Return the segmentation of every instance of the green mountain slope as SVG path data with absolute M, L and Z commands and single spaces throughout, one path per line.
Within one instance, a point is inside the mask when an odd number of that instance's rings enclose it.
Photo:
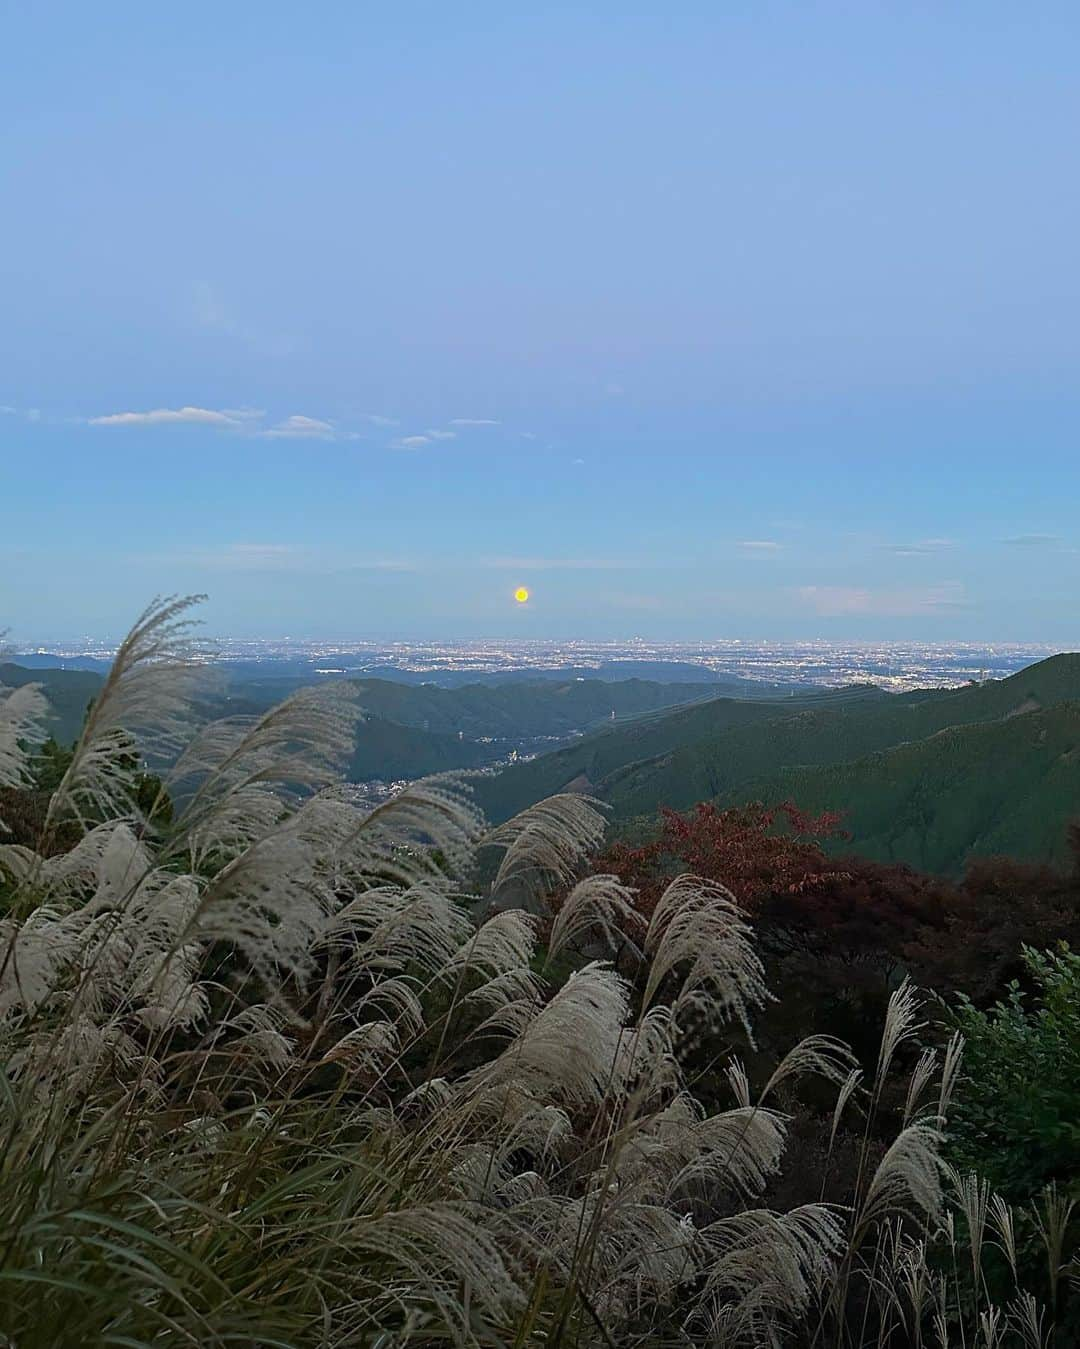
M 752 798 L 771 803 L 793 798 L 806 810 L 843 809 L 852 841 L 835 847 L 886 861 L 903 861 L 932 872 L 958 873 L 969 855 L 1003 853 L 1022 859 L 1066 862 L 1065 826 L 1080 812 L 1080 702 L 1068 702 L 1005 720 L 950 728 L 915 744 L 904 745 L 847 763 L 786 768 L 766 779 L 753 780 L 720 798 L 725 805 Z
M 400 724 L 438 732 L 523 741 L 542 737 L 565 738 L 611 719 L 637 715 L 717 696 L 715 684 L 662 683 L 638 679 L 609 682 L 593 679 L 517 681 L 494 685 L 477 683 L 451 688 L 367 678 L 350 680 L 357 690 L 360 703 L 368 713 Z M 231 693 L 253 705 L 268 707 L 301 686 L 315 682 L 309 677 L 231 680 Z
M 737 726 L 683 745 L 650 761 L 633 763 L 599 783 L 599 794 L 610 802 L 617 818 L 654 814 L 661 804 L 683 809 L 701 800 L 741 793 L 751 780 L 768 777 L 791 765 L 824 766 L 851 761 L 899 745 L 918 742 L 953 726 L 998 722 L 1080 696 L 1080 655 L 1060 655 L 1041 662 L 1003 680 L 949 690 L 922 691 L 870 701 L 804 708 L 794 715 L 773 718 L 750 726 Z
M 608 796 L 607 785 L 615 782 L 634 765 L 661 765 L 681 754 L 693 756 L 699 746 L 710 744 L 725 734 L 741 734 L 753 741 L 757 727 L 788 717 L 812 714 L 811 709 L 832 709 L 841 716 L 844 710 L 891 701 L 890 696 L 868 685 L 849 689 L 801 694 L 775 701 L 718 698 L 660 714 L 644 716 L 519 765 L 514 765 L 477 785 L 477 797 L 491 819 L 502 820 L 547 795 L 568 789 Z
M 78 736 L 81 730 L 87 706 L 101 687 L 103 680 L 99 674 L 78 670 L 47 669 L 30 669 L 11 663 L 0 664 L 0 686 L 19 687 L 28 683 L 40 684 L 50 704 L 50 716 L 46 728 L 62 744 L 68 744 Z
M 388 781 L 419 777 L 439 772 L 474 768 L 491 761 L 494 756 L 492 745 L 405 726 L 376 717 L 369 717 L 357 727 L 356 744 L 347 775 L 351 781 L 362 782 L 377 779 Z

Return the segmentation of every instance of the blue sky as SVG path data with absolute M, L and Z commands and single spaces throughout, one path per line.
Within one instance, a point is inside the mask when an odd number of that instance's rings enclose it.
M 1080 642 L 1079 454 L 1080 14 L 1074 4 L 922 3 L 421 4 L 389 3 L 9 6 L 0 56 L 0 161 L 6 186 L 0 261 L 0 620 L 17 638 L 114 633 L 157 591 L 208 591 L 211 632 L 273 636 L 869 637 Z M 518 583 L 534 594 L 524 610 L 511 600 Z

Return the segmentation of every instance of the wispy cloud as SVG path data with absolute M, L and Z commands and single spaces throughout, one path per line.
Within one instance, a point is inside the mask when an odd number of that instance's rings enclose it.
M 820 617 L 836 617 L 850 615 L 867 615 L 887 617 L 910 617 L 967 608 L 964 589 L 960 582 L 950 581 L 923 588 L 875 589 L 859 587 L 829 586 L 805 586 L 796 588 L 796 593 L 803 603 Z
M 378 414 L 367 414 L 365 420 L 375 426 L 385 428 L 392 428 L 399 425 L 398 419 Z
M 193 424 L 235 429 L 243 425 L 243 420 L 234 413 L 192 406 L 185 406 L 177 409 L 162 408 L 139 412 L 133 411 L 118 412 L 90 418 L 89 425 L 107 427 L 144 426 L 179 424 Z
M 1007 546 L 1020 547 L 1047 547 L 1055 545 L 1062 541 L 1059 536 L 1045 533 L 1032 533 L 1005 538 L 1001 541 Z
M 784 546 L 780 541 L 772 540 L 750 539 L 752 540 L 741 540 L 737 543 L 739 547 L 750 552 L 765 553 L 774 553 L 780 551 Z
M 258 431 L 259 435 L 268 438 L 315 439 L 330 440 L 337 438 L 339 433 L 332 422 L 299 414 L 294 414 L 274 426 Z
M 436 429 L 428 429 L 425 434 L 432 440 L 437 441 L 442 441 L 457 439 L 457 433 L 453 431 Z
M 450 421 L 450 426 L 465 427 L 488 427 L 497 426 L 501 424 L 498 420 L 479 418 L 455 418 Z
M 941 538 L 931 538 L 904 543 L 881 545 L 881 549 L 897 556 L 921 556 L 932 555 L 956 547 L 953 540 Z
M 632 564 L 620 560 L 596 558 L 575 558 L 512 556 L 498 556 L 480 559 L 479 566 L 490 569 L 517 571 L 578 570 L 624 570 Z
M 400 437 L 390 443 L 389 449 L 410 450 L 421 449 L 433 443 L 432 436 L 425 434 L 419 434 Z
M 196 426 L 271 439 L 355 440 L 361 438 L 359 433 L 341 429 L 332 420 L 301 414 L 293 414 L 271 425 L 262 425 L 267 413 L 263 409 L 245 408 L 213 409 L 187 405 L 179 408 L 160 408 L 144 411 L 123 411 L 88 418 L 88 425 L 113 428 L 181 425 Z
M 303 569 L 309 562 L 307 550 L 296 545 L 276 543 L 235 542 L 182 551 L 178 553 L 154 557 L 155 562 L 165 562 L 172 566 L 191 566 L 216 570 L 259 571 L 278 571 Z

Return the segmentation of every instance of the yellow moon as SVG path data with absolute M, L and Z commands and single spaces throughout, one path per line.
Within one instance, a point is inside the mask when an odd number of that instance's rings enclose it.
M 526 587 L 522 586 L 517 588 L 514 592 L 514 599 L 520 604 L 524 604 L 529 600 L 530 592 Z

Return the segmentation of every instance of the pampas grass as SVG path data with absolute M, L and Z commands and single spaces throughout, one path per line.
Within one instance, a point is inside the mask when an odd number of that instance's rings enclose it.
M 890 1344 L 965 1327 L 963 1343 L 1045 1343 L 1051 1312 L 1022 1291 L 1007 1309 L 967 1292 L 990 1243 L 1016 1258 L 1012 1212 L 977 1183 L 944 1175 L 937 1156 L 962 1046 L 917 1059 L 901 1131 L 874 1166 L 868 1142 L 888 1071 L 919 1028 L 918 995 L 905 984 L 891 1001 L 876 1078 L 868 1091 L 845 1046 L 818 1035 L 791 1049 L 755 1096 L 744 1067 L 727 1062 L 731 1100 L 708 1110 L 694 1095 L 682 1065 L 705 1036 L 721 1051 L 767 996 L 747 920 L 724 887 L 689 876 L 674 879 L 645 925 L 629 892 L 610 876 L 579 881 L 580 864 L 602 837 L 602 812 L 582 797 L 556 796 L 489 833 L 462 778 L 423 781 L 366 814 L 332 788 L 359 714 L 345 685 L 299 693 L 265 717 L 194 726 L 199 665 L 190 648 L 189 599 L 151 605 L 123 645 L 51 806 L 40 849 L 0 847 L 8 890 L 0 940 L 0 1337 L 22 1349 L 64 1345 L 492 1346 Z M 837 1090 L 829 1157 L 844 1115 L 858 1108 L 868 1123 L 856 1192 L 849 1207 L 813 1203 L 775 1212 L 761 1198 L 783 1165 L 789 1122 L 776 1103 L 809 1074 Z M 33 689 L 0 699 L 0 781 L 20 781 L 45 708 Z M 133 788 L 140 759 L 149 753 L 172 760 L 165 781 L 178 809 L 167 823 L 138 814 Z M 956 1243 L 955 1210 L 980 1227 L 965 1285 L 938 1277 L 933 1250 Z M 1049 1197 L 1040 1220 L 1057 1273 L 1065 1200 Z M 81 826 L 79 843 L 57 857 L 45 846 L 62 820 Z M 636 976 L 603 958 L 635 929 Z M 558 985 L 548 978 L 556 958 L 579 965 Z

